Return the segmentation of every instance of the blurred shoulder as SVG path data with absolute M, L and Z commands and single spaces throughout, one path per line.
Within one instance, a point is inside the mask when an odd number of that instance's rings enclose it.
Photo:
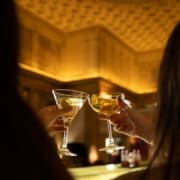
M 159 180 L 163 180 L 164 178 L 165 173 L 167 170 L 167 165 L 163 164 L 157 166 L 155 166 L 151 168 L 148 170 L 147 169 L 138 171 L 134 171 L 124 175 L 118 177 L 113 180 L 139 180 L 143 179 L 150 180 L 158 179 Z M 169 173 L 172 173 L 170 177 L 172 177 L 169 179 L 178 180 L 180 179 L 180 174 L 177 172 L 180 172 L 180 163 L 178 162 L 171 164 L 171 170 L 173 170 Z
M 119 176 L 113 180 L 134 180 L 138 179 L 143 175 L 144 171 L 145 170 L 139 170 L 141 171 L 136 171 L 130 172 L 126 174 Z

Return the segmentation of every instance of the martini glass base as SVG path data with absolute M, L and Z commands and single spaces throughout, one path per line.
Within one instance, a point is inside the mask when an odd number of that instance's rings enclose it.
M 71 152 L 71 150 L 70 152 L 68 148 L 62 148 L 58 151 L 60 155 L 60 157 L 67 156 L 77 156 L 77 154 Z
M 114 144 L 110 145 L 109 145 L 103 148 L 100 148 L 99 151 L 106 151 L 108 153 L 113 153 L 114 151 L 121 150 L 125 148 L 124 146 L 118 146 Z
M 105 147 L 99 149 L 99 151 L 106 151 L 108 153 L 113 153 L 115 151 L 125 149 L 125 147 L 123 146 L 119 146 L 116 144 L 115 143 L 114 138 L 113 137 L 109 137 L 105 139 Z

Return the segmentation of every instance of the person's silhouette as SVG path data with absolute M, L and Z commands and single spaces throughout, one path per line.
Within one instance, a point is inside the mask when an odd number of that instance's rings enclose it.
M 5 179 L 32 180 L 40 179 L 55 180 L 55 179 L 60 180 L 60 179 L 67 180 L 72 179 L 59 157 L 54 146 L 47 133 L 47 132 L 36 115 L 31 108 L 27 105 L 19 94 L 18 89 L 18 75 L 19 69 L 18 65 L 19 51 L 19 43 L 18 20 L 16 14 L 14 2 L 13 0 L 6 1 L 2 1 L 1 6 L 1 13 L 0 17 L 1 27 L 1 46 L 0 50 L 1 60 L 1 71 L 0 82 L 1 86 L 0 91 L 0 99 L 1 129 L 0 133 L 1 145 L 0 151 L 1 177 Z

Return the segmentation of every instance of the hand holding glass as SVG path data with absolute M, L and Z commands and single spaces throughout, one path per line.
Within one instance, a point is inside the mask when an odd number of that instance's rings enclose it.
M 74 90 L 66 89 L 53 89 L 52 92 L 54 98 L 58 109 L 62 109 L 64 108 L 71 107 L 71 110 L 63 113 L 62 114 L 61 118 L 62 118 L 64 125 L 66 128 L 65 132 L 64 130 L 64 135 L 62 144 L 59 150 L 61 156 L 76 156 L 76 154 L 72 153 L 67 147 L 68 138 L 69 128 L 71 124 L 72 121 L 78 113 L 84 104 L 88 97 L 88 95 L 86 92 Z
M 124 96 L 124 94 L 122 93 L 110 93 L 112 94 L 99 95 L 93 94 L 89 99 L 89 103 L 93 110 L 98 113 L 103 115 L 105 118 L 107 122 L 108 130 L 108 137 L 106 140 L 105 147 L 104 147 L 98 150 L 101 151 L 105 151 L 109 153 L 113 153 L 112 152 L 117 150 L 124 149 L 124 146 L 118 146 L 116 145 L 113 137 L 112 134 L 111 122 L 110 117 L 111 115 L 118 112 L 119 111 L 118 98 L 120 96 Z

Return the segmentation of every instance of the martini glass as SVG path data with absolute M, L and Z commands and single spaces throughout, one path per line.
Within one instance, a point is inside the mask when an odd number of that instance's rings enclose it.
M 108 153 L 112 153 L 115 151 L 119 150 L 124 149 L 124 146 L 119 146 L 115 144 L 115 141 L 112 134 L 112 129 L 110 117 L 111 115 L 116 113 L 119 112 L 119 108 L 118 99 L 120 96 L 123 100 L 124 96 L 124 94 L 120 92 L 115 92 L 117 93 L 105 94 L 101 95 L 93 94 L 88 98 L 89 102 L 90 105 L 93 110 L 99 114 L 103 115 L 103 116 L 107 123 L 108 135 L 105 142 L 105 147 L 99 149 L 99 151 L 105 151 Z
M 71 109 L 68 111 L 64 111 L 61 116 L 62 122 L 63 120 L 63 125 L 65 128 L 62 145 L 58 148 L 59 152 L 62 157 L 65 156 L 77 156 L 76 154 L 71 152 L 68 148 L 67 146 L 68 140 L 69 128 L 73 119 L 74 119 L 86 101 L 89 95 L 86 92 L 68 89 L 53 89 L 52 92 L 54 98 L 57 106 L 58 108 L 59 109 L 63 111 L 63 109 Z

